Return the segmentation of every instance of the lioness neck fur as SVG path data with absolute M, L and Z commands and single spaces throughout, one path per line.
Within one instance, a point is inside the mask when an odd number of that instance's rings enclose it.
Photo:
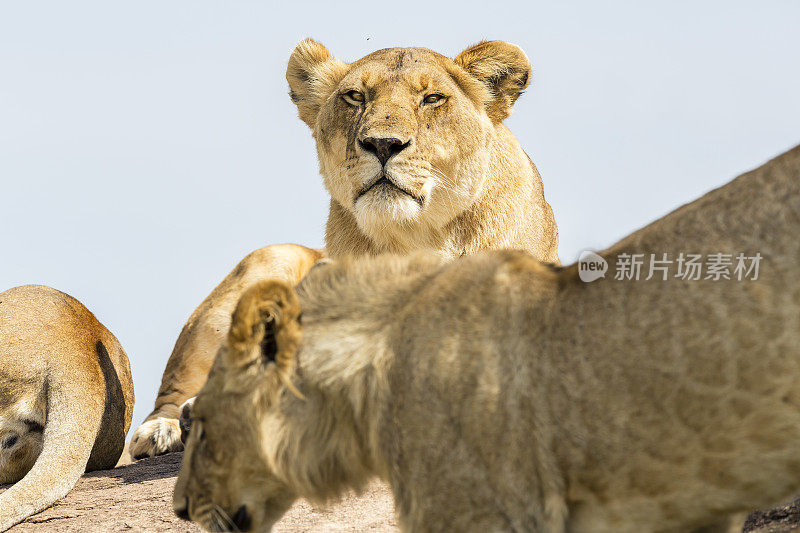
M 113 468 L 121 455 L 131 420 L 134 398 L 132 381 L 128 358 L 116 338 L 80 302 L 66 294 L 45 286 L 22 286 L 0 293 L 0 483 L 15 483 L 0 494 L 0 532 L 49 506 L 68 492 L 84 471 Z
M 331 196 L 324 253 L 332 257 L 431 250 L 448 260 L 485 249 L 520 248 L 547 262 L 557 262 L 557 228 L 537 170 L 503 121 L 532 78 L 529 60 L 518 46 L 500 41 L 482 42 L 451 59 L 424 48 L 397 48 L 380 50 L 350 64 L 334 59 L 323 45 L 309 38 L 298 44 L 290 57 L 286 75 L 300 118 L 313 130 L 323 183 Z M 300 280 L 323 252 L 292 245 L 266 247 L 246 257 L 193 313 L 180 335 L 167 364 L 153 412 L 133 434 L 131 449 L 136 458 L 182 449 L 177 415 L 181 405 L 198 392 L 227 331 L 230 314 L 246 286 L 258 279 L 277 278 L 293 284 Z
M 434 257 L 347 260 L 313 269 L 296 290 L 276 282 L 255 286 L 240 300 L 228 338 L 194 406 L 194 420 L 174 498 L 175 509 L 208 526 L 211 503 L 250 528 L 274 523 L 297 496 L 324 502 L 376 475 L 390 482 L 404 531 L 680 532 L 723 525 L 732 514 L 782 501 L 800 490 L 800 146 L 631 235 L 601 254 L 612 266 L 624 254 L 733 254 L 762 255 L 757 280 L 661 279 L 579 281 L 575 265 L 563 269 L 546 266 L 520 251 L 483 252 L 444 266 Z

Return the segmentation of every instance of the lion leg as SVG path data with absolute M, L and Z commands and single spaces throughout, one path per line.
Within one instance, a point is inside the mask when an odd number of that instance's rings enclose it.
M 183 329 L 176 343 L 163 375 L 154 410 L 134 432 L 131 441 L 131 456 L 136 459 L 182 450 L 178 420 L 179 416 L 179 407 L 184 401 L 198 392 L 204 383 L 211 366 L 216 351 L 213 347 L 221 344 L 226 330 L 214 328 L 213 324 L 220 314 L 225 314 L 226 305 L 214 308 L 210 308 L 198 318 L 197 323 L 188 323 Z
M 231 315 L 242 293 L 255 282 L 268 279 L 276 279 L 295 285 L 300 281 L 316 262 L 324 257 L 324 252 L 297 245 L 286 244 L 268 246 L 257 250 L 246 256 L 200 305 L 192 314 L 180 333 L 166 367 L 153 411 L 135 431 L 131 441 L 131 455 L 135 459 L 183 450 L 179 418 L 183 404 L 197 394 L 205 383 L 209 371 L 230 325 Z

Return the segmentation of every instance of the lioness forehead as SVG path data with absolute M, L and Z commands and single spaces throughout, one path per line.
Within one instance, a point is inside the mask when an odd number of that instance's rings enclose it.
M 449 58 L 429 49 L 420 47 L 398 47 L 378 50 L 367 55 L 353 63 L 354 66 L 359 65 L 365 62 L 379 62 L 387 65 L 396 70 L 422 65 L 426 63 L 438 65 L 443 61 L 452 62 Z
M 401 76 L 425 73 L 429 76 L 439 72 L 446 77 L 448 69 L 455 66 L 452 60 L 431 50 L 424 48 L 389 48 L 376 51 L 352 63 L 350 73 L 361 74 L 370 74 L 373 79 L 369 80 L 374 83 L 382 80 L 373 78 L 377 76 L 385 80 L 399 81 Z

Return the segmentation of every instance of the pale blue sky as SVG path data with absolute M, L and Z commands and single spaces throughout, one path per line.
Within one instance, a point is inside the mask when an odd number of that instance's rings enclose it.
M 523 47 L 535 70 L 532 84 L 507 123 L 538 166 L 561 231 L 561 259 L 570 263 L 583 248 L 602 248 L 674 208 L 800 142 L 800 2 L 493 2 L 462 1 L 332 3 L 228 1 L 0 1 L 0 290 L 27 283 L 47 284 L 80 298 L 121 341 L 131 359 L 137 395 L 134 427 L 150 412 L 164 366 L 180 328 L 193 309 L 247 252 L 269 243 L 290 242 L 321 246 L 328 202 L 319 177 L 312 138 L 286 94 L 285 65 L 292 47 L 305 36 L 314 36 L 344 61 L 354 60 L 380 47 L 422 45 L 451 56 L 481 39 L 505 39 Z

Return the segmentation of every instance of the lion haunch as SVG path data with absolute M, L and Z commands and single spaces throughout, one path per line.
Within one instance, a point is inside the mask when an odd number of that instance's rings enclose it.
M 22 286 L 0 293 L 0 483 L 15 483 L 0 494 L 0 532 L 51 505 L 70 490 L 84 471 L 113 468 L 121 456 L 132 415 L 134 396 L 129 361 L 118 341 L 80 302 L 66 294 L 45 286 Z

